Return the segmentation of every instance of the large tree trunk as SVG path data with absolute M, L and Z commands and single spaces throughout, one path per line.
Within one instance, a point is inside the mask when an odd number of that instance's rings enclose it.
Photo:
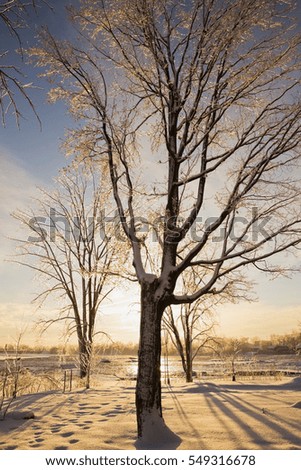
M 163 311 L 164 310 L 155 299 L 155 295 L 157 286 L 157 279 L 141 283 L 141 303 L 140 338 L 138 360 L 138 371 L 136 391 L 136 403 L 138 434 L 138 438 L 146 437 L 150 430 L 155 426 L 164 424 L 162 416 L 161 393 L 161 374 L 160 370 L 161 350 L 161 322 Z
M 142 449 L 176 449 L 182 440 L 165 425 L 162 414 L 161 391 L 161 374 L 160 370 L 161 350 L 161 323 L 164 307 L 156 297 L 156 292 L 158 281 L 154 276 L 147 281 L 141 282 L 141 313 L 140 336 L 138 362 L 138 370 L 136 390 L 136 406 L 138 433 L 138 438 L 136 443 L 136 447 Z

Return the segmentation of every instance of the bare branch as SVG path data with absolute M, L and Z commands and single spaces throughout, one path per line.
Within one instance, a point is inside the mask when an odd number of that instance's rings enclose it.
M 25 83 L 19 79 L 24 79 L 23 73 L 16 66 L 9 64 L 9 60 L 2 63 L 0 62 L 0 111 L 3 126 L 5 123 L 7 112 L 12 112 L 15 116 L 17 126 L 19 127 L 22 114 L 17 100 L 21 97 L 30 107 L 41 126 L 41 121 L 36 111 L 35 105 L 30 97 L 28 90 L 33 87 L 32 83 Z M 21 56 L 23 56 L 22 40 L 20 34 L 20 29 L 27 27 L 27 16 L 31 10 L 37 12 L 38 1 L 34 0 L 27 1 L 15 0 L 9 0 L 4 2 L 0 6 L 0 24 L 16 39 Z M 8 51 L 0 51 L 0 61 L 8 56 Z M 51 9 L 46 0 L 41 0 L 41 2 Z

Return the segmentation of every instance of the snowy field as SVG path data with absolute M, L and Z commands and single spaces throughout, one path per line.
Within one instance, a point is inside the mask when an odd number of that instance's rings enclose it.
M 255 449 L 301 449 L 301 377 L 277 379 L 273 377 L 257 377 L 256 379 L 233 382 L 219 379 L 212 380 L 198 379 L 192 384 L 185 384 L 181 379 L 173 379 L 171 387 L 163 385 L 163 405 L 166 424 L 178 436 L 177 443 L 159 439 L 153 447 L 159 449 Z M 102 449 L 136 449 L 135 439 L 136 429 L 134 400 L 135 384 L 132 380 L 122 380 L 106 377 L 98 385 L 88 390 L 79 389 L 64 394 L 60 391 L 24 395 L 16 399 L 10 409 L 5 420 L 0 422 L 0 449 Z M 23 419 L 25 415 L 30 416 L 31 411 L 34 415 L 34 419 Z

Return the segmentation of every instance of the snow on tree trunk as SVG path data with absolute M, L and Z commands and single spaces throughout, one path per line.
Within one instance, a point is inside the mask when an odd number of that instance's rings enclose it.
M 138 437 L 136 447 L 142 449 L 175 449 L 182 440 L 165 425 L 162 414 L 161 391 L 161 373 L 160 369 L 161 351 L 161 321 L 164 309 L 156 297 L 156 292 L 158 281 L 153 275 L 149 280 L 141 282 L 141 309 L 140 338 L 138 360 L 138 370 L 136 390 L 136 406 L 138 433 Z
M 139 438 L 143 437 L 145 429 L 157 424 L 161 421 L 163 424 L 161 398 L 161 374 L 160 370 L 161 348 L 161 321 L 163 310 L 155 299 L 155 295 L 157 286 L 157 279 L 150 281 L 144 281 L 141 285 L 141 309 L 140 332 L 140 339 L 138 361 L 138 371 L 136 393 L 137 421 Z

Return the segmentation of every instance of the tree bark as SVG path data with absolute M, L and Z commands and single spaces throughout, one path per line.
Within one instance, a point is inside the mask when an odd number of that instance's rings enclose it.
M 191 354 L 191 351 L 187 351 L 186 362 L 186 382 L 189 383 L 193 382 L 193 362 Z
M 186 382 L 191 383 L 189 382 L 193 382 L 193 361 L 192 348 L 191 327 L 189 324 L 189 317 L 186 313 L 185 318 L 185 328 L 186 332 L 185 337 L 186 362 Z
M 145 438 L 149 430 L 155 426 L 164 424 L 162 415 L 161 392 L 161 373 L 160 369 L 161 351 L 161 321 L 164 309 L 156 299 L 156 292 L 158 280 L 155 278 L 149 281 L 143 281 L 141 284 L 141 308 L 140 331 L 140 338 L 138 358 L 138 370 L 136 392 L 136 403 L 138 434 L 138 438 Z
M 89 380 L 91 362 L 91 344 L 88 342 L 83 340 L 79 340 L 79 351 L 80 373 L 80 378 L 88 378 Z M 88 379 L 86 385 L 88 389 L 89 387 L 89 381 Z

